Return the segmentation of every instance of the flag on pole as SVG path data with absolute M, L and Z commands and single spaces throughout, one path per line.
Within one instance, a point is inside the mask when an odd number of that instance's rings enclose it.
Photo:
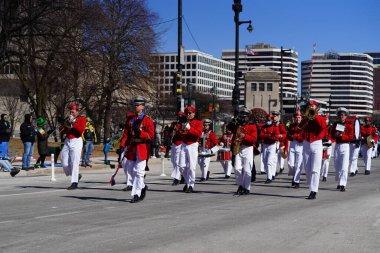
M 248 46 L 246 46 L 246 55 L 253 55 L 251 56 L 256 55 L 256 52 L 252 49 L 248 48 Z

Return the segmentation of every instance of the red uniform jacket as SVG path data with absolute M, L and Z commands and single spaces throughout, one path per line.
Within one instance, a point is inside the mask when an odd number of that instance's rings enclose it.
M 352 125 L 350 122 L 341 123 L 339 124 L 343 124 L 345 127 L 344 131 L 342 134 L 342 136 L 338 137 L 335 135 L 339 132 L 337 130 L 336 132 L 336 127 L 338 123 L 339 122 L 335 122 L 332 127 L 331 135 L 332 139 L 336 141 L 336 143 L 340 144 L 343 143 L 349 143 L 354 140 L 354 133 Z
M 72 125 L 72 128 L 64 127 L 63 126 L 62 134 L 67 136 L 66 137 L 66 138 L 71 139 L 76 138 L 80 138 L 82 135 L 86 127 L 86 118 L 82 116 L 78 116 L 75 121 Z
M 203 147 L 203 141 L 205 138 L 206 143 L 204 145 L 205 148 L 210 149 L 217 145 L 218 144 L 218 140 L 215 133 L 213 131 L 209 131 L 207 132 L 203 132 L 202 134 L 202 138 L 200 140 L 200 147 Z
M 362 144 L 367 144 L 367 137 L 370 135 L 372 135 L 374 142 L 377 142 L 379 138 L 376 127 L 371 126 L 361 126 L 361 132 L 362 140 Z
M 224 144 L 224 148 L 230 148 L 231 146 L 232 141 L 233 137 L 233 136 L 232 132 L 231 134 L 223 134 L 219 139 L 219 144 L 223 143 Z
M 296 142 L 301 143 L 303 141 L 303 137 L 302 130 L 303 129 L 299 128 L 299 125 L 295 123 L 293 123 L 289 126 L 288 130 L 287 139 L 290 141 L 298 141 Z
M 253 146 L 257 139 L 257 129 L 255 125 L 247 124 L 248 125 L 240 126 L 235 126 L 233 131 L 234 135 L 233 140 L 233 145 L 235 142 L 237 137 L 240 138 L 237 133 L 239 131 L 245 135 L 241 141 L 241 146 Z
M 280 133 L 282 136 L 280 140 L 280 147 L 285 147 L 285 151 L 288 151 L 288 141 L 286 137 L 287 136 L 287 132 L 285 126 L 281 123 L 277 123 L 277 124 L 279 128 Z
M 277 141 L 280 141 L 280 126 L 278 125 L 273 124 L 269 125 L 265 124 L 261 129 L 260 134 L 260 138 L 264 144 L 273 144 Z M 286 134 L 284 137 L 286 138 Z
M 203 124 L 202 121 L 195 119 L 189 120 L 190 128 L 189 130 L 186 129 L 182 131 L 182 142 L 188 145 L 198 142 L 199 142 L 199 138 L 201 137 L 203 128 Z M 185 124 L 187 123 L 183 123 L 181 124 Z
M 315 119 L 311 120 L 307 119 L 309 118 L 304 117 L 299 125 L 303 131 L 303 139 L 311 143 L 315 141 L 321 140 L 325 135 L 326 124 L 326 120 L 325 117 L 316 114 Z
M 173 122 L 170 127 L 174 129 L 172 139 L 172 143 L 176 145 L 178 145 L 182 144 L 182 138 L 183 138 L 181 133 L 182 127 L 181 123 L 175 122 Z
M 136 115 L 128 117 L 127 118 L 125 126 L 123 133 L 123 137 L 121 141 L 120 146 L 124 148 L 127 147 L 127 150 L 125 156 L 128 160 L 132 160 L 135 161 L 137 156 L 139 160 L 148 160 L 148 146 L 154 137 L 154 124 L 152 119 L 145 115 L 139 119 Z M 141 130 L 141 134 L 139 136 L 135 136 L 133 129 L 133 125 Z

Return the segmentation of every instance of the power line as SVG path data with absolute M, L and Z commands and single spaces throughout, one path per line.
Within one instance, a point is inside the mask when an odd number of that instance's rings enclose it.
M 184 19 L 187 28 L 191 36 L 197 47 L 200 52 L 201 50 L 191 31 L 189 27 L 185 18 L 185 16 L 183 16 L 183 21 Z
M 177 18 L 172 18 L 174 19 L 167 20 L 159 23 L 153 24 L 151 25 L 155 26 L 170 22 L 177 20 L 179 19 Z

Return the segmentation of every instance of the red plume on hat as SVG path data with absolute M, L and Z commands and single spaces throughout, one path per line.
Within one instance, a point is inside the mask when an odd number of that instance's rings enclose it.
M 365 121 L 372 121 L 372 118 L 371 117 L 367 117 L 366 116 Z
M 310 99 L 308 102 L 309 105 L 313 105 L 318 106 L 318 102 L 315 100 Z
M 69 110 L 74 110 L 79 111 L 79 105 L 74 103 L 72 105 L 71 103 L 68 107 Z
M 298 111 L 299 112 L 296 112 L 292 115 L 295 116 L 293 117 L 302 116 L 302 113 Z
M 185 113 L 181 111 L 180 111 L 176 114 L 180 117 L 185 116 Z

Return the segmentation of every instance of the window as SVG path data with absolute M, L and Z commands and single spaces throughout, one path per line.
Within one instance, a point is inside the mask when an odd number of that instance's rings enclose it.
M 251 83 L 251 91 L 257 91 L 257 83 Z
M 271 83 L 267 83 L 267 91 L 273 91 L 273 84 Z
M 259 91 L 265 91 L 265 83 L 259 83 Z

